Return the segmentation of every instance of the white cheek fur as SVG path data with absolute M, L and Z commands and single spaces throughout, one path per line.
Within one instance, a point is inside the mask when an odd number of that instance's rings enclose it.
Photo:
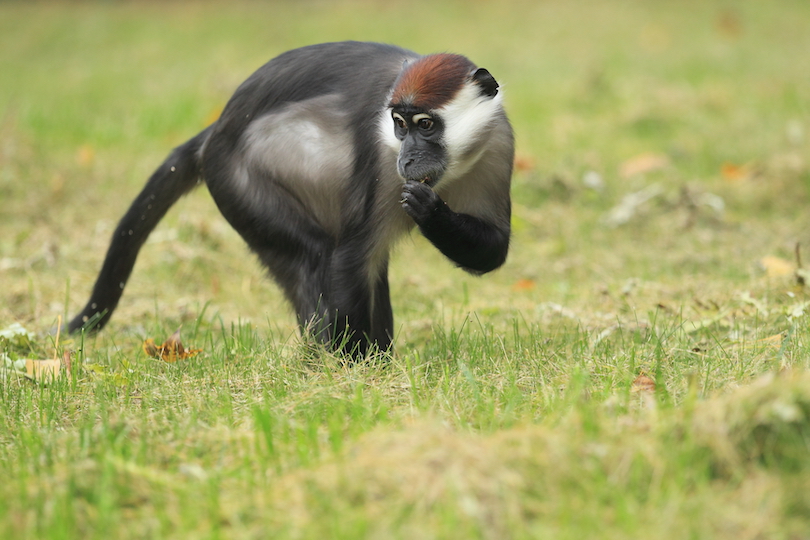
M 388 147 L 398 153 L 402 142 L 395 136 L 391 108 L 385 108 L 380 116 L 378 124 L 379 125 L 380 139 L 384 146 Z
M 474 142 L 481 139 L 483 131 L 487 130 L 501 109 L 502 93 L 500 92 L 494 97 L 482 96 L 478 87 L 472 83 L 468 83 L 462 88 L 451 102 L 435 112 L 443 119 L 445 128 L 444 135 L 444 140 L 451 162 L 451 168 L 464 155 Z
M 478 141 L 486 137 L 486 131 L 502 109 L 502 91 L 493 97 L 482 96 L 479 88 L 472 83 L 467 83 L 449 104 L 434 111 L 444 122 L 444 130 L 443 143 L 447 151 L 449 161 L 444 181 L 452 180 L 465 174 L 480 156 L 481 151 L 468 156 L 471 147 Z M 382 111 L 378 122 L 381 144 L 398 155 L 402 143 L 395 135 L 391 108 L 387 108 Z

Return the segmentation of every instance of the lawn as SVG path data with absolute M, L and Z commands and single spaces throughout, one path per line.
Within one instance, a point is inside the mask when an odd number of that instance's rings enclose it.
M 810 81 L 810 2 L 585 0 L 257 2 L 0 2 L 0 430 L 0 538 L 307 538 L 802 539 L 810 537 Z M 84 305 L 118 218 L 166 153 L 214 121 L 237 85 L 266 60 L 295 46 L 344 39 L 391 42 L 420 52 L 459 51 L 490 70 L 500 83 L 517 139 L 511 252 L 504 268 L 482 277 L 466 276 L 416 233 L 403 240 L 393 257 L 390 277 L 397 331 L 394 353 L 351 366 L 301 340 L 283 296 L 218 212 L 204 186 L 180 201 L 145 244 L 118 310 L 105 330 L 94 336 L 56 336 L 50 331 Z M 195 355 L 170 364 L 144 354 L 148 338 L 159 344 L 177 330 Z M 67 359 L 56 378 L 22 376 L 27 360 Z

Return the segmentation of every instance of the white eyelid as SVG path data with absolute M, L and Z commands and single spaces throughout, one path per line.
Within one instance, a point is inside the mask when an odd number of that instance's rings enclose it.
M 416 114 L 412 116 L 412 123 L 417 124 L 420 120 L 427 119 L 432 121 L 433 120 L 431 116 L 427 114 L 423 113 L 419 113 L 421 114 Z

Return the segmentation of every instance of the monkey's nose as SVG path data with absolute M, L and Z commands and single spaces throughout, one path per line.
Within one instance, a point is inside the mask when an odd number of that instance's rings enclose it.
M 397 165 L 398 172 L 404 179 L 409 179 L 408 175 L 408 171 L 413 167 L 414 163 L 414 158 L 399 158 Z

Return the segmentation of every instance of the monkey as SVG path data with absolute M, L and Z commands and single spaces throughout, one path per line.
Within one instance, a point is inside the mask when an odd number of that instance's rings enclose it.
M 491 74 L 462 55 L 447 53 L 422 55 L 388 44 L 349 41 L 311 45 L 285 52 L 266 63 L 238 87 L 215 122 L 175 149 L 150 177 L 117 226 L 88 302 L 68 324 L 69 332 L 100 330 L 108 321 L 122 295 L 142 245 L 172 205 L 199 183 L 205 183 L 219 210 L 271 274 L 294 309 L 300 330 L 341 355 L 359 355 L 391 349 L 394 327 L 388 276 L 389 254 L 398 239 L 415 228 L 455 265 L 476 276 L 489 272 L 504 264 L 509 248 L 511 208 L 510 190 L 515 138 L 503 106 L 500 86 Z

